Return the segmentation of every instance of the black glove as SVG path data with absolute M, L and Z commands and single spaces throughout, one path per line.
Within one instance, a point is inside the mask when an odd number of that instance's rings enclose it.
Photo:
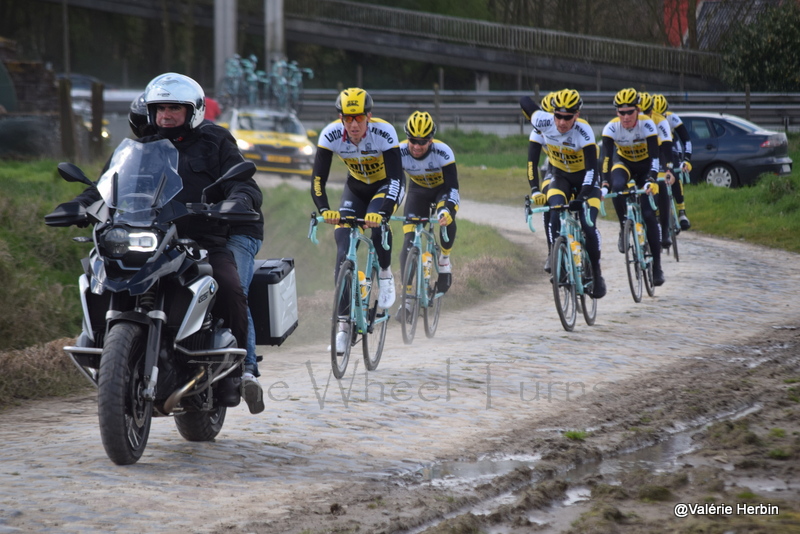
M 648 174 L 647 181 L 652 182 L 658 181 L 657 180 L 658 174 L 659 173 L 655 170 L 652 169 L 648 171 Z
M 569 210 L 579 212 L 584 209 L 583 208 L 583 200 L 578 199 L 574 199 L 569 202 Z
M 583 185 L 579 193 L 576 198 L 582 201 L 588 200 L 592 195 L 594 190 L 594 186 L 590 185 Z

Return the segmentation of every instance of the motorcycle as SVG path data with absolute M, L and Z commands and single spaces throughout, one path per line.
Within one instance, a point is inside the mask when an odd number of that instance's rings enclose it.
M 200 203 L 183 204 L 174 199 L 184 185 L 177 171 L 179 153 L 167 139 L 143 144 L 126 138 L 114 152 L 109 165 L 96 184 L 72 163 L 59 163 L 58 170 L 63 179 L 95 188 L 102 199 L 85 208 L 75 204 L 58 208 L 44 218 L 48 226 L 93 225 L 92 237 L 75 237 L 75 241 L 94 244 L 89 256 L 82 260 L 84 271 L 78 282 L 83 313 L 82 330 L 74 346 L 63 347 L 80 370 L 98 389 L 98 410 L 100 433 L 107 456 L 118 465 L 136 464 L 145 449 L 153 417 L 173 416 L 178 432 L 188 441 L 211 441 L 222 430 L 227 408 L 239 403 L 238 381 L 230 374 L 241 366 L 247 351 L 238 347 L 234 336 L 211 312 L 218 287 L 204 250 L 193 240 L 179 236 L 175 224 L 182 217 L 197 215 L 224 222 L 259 219 L 255 211 L 244 211 L 233 202 L 225 201 L 213 205 L 205 204 L 207 190 L 226 181 L 247 179 L 254 175 L 255 167 L 251 162 L 242 162 L 205 189 Z

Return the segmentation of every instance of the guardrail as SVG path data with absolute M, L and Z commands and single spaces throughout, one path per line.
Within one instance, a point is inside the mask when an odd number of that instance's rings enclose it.
M 516 91 L 443 91 L 425 90 L 407 91 L 385 90 L 369 90 L 374 102 L 374 114 L 395 124 L 403 122 L 413 110 L 422 109 L 430 112 L 438 122 L 451 125 L 468 124 L 521 124 L 523 120 L 518 103 L 521 96 L 532 95 L 537 102 L 549 91 L 541 90 L 538 96 L 534 92 Z M 773 93 L 718 93 L 696 92 L 676 93 L 664 92 L 672 110 L 677 113 L 695 111 L 733 114 L 750 120 L 762 126 L 777 127 L 795 130 L 800 126 L 800 93 L 781 94 Z M 307 89 L 304 93 L 303 105 L 299 114 L 300 120 L 322 122 L 337 118 L 333 104 L 339 91 L 333 90 Z M 581 92 L 584 103 L 581 115 L 593 124 L 607 121 L 614 116 L 613 100 L 615 92 Z

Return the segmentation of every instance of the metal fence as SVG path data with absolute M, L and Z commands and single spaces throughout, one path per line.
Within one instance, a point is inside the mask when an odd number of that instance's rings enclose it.
M 500 24 L 414 11 L 376 6 L 342 0 L 293 0 L 285 4 L 285 14 L 293 18 L 311 20 L 449 42 L 574 60 L 655 70 L 659 72 L 717 78 L 720 71 L 722 58 L 717 54 L 635 43 L 627 41 L 585 36 L 536 28 Z

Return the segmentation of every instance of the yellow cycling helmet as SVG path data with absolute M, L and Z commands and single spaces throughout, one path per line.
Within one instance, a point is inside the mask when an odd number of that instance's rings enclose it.
M 336 109 L 341 113 L 345 115 L 359 115 L 371 112 L 373 102 L 371 96 L 364 90 L 360 88 L 349 88 L 342 91 L 338 96 L 335 105 Z
M 578 91 L 571 89 L 563 89 L 555 94 L 552 100 L 553 110 L 554 111 L 576 114 L 581 108 L 583 103 Z
M 637 92 L 634 88 L 627 88 L 619 91 L 615 96 L 614 103 L 615 107 L 632 106 L 637 106 L 639 103 L 639 96 Z
M 558 92 L 550 92 L 543 98 L 542 98 L 540 106 L 541 110 L 550 113 L 554 112 L 553 103 L 553 99 Z
M 407 136 L 411 138 L 431 138 L 435 135 L 436 127 L 432 117 L 429 112 L 414 111 L 409 117 L 405 124 L 404 130 Z
M 653 97 L 649 93 L 645 92 L 640 92 L 639 95 L 640 107 L 642 111 L 646 114 L 650 112 L 653 104 Z
M 653 95 L 653 110 L 657 113 L 663 115 L 667 111 L 669 106 L 666 98 L 661 94 Z

